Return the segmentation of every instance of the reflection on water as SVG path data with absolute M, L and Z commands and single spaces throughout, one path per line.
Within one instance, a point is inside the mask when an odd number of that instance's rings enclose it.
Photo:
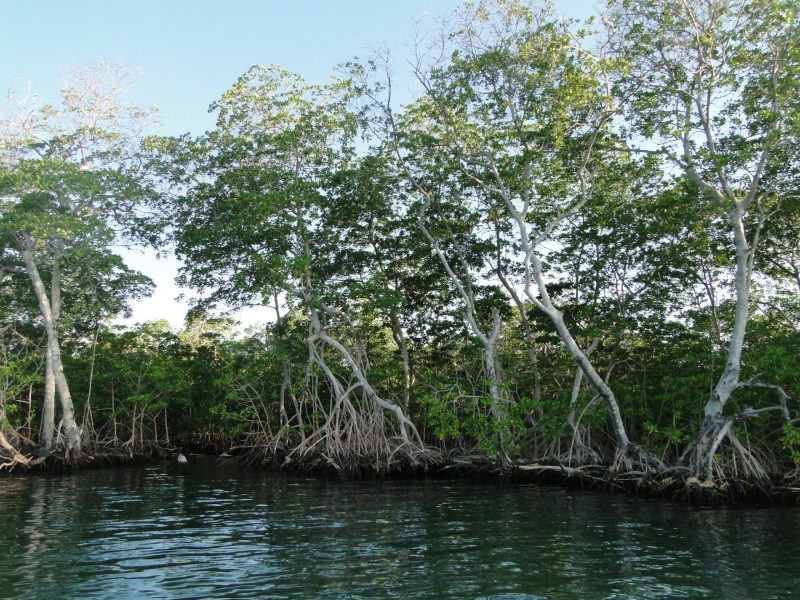
M 391 481 L 345 482 L 286 477 L 216 466 L 212 460 L 196 456 L 187 467 L 161 465 L 90 471 L 63 477 L 24 477 L 0 479 L 0 598 L 96 598 L 117 597 L 180 598 L 683 598 L 790 598 L 800 590 L 800 508 L 699 510 L 658 501 L 525 485 L 480 484 L 458 481 Z

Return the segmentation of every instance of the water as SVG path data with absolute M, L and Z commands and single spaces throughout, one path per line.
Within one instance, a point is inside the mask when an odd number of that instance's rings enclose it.
M 189 466 L 165 465 L 86 471 L 71 476 L 0 478 L 0 597 L 9 598 L 543 598 L 800 598 L 800 508 L 696 509 L 660 501 L 531 485 L 484 484 L 462 481 L 324 481 L 215 467 L 213 460 L 191 456 Z

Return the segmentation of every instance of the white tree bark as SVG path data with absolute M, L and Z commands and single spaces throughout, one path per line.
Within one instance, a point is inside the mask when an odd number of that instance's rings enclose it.
M 42 415 L 41 432 L 42 443 L 45 451 L 51 450 L 53 446 L 53 440 L 55 425 L 55 393 L 56 393 L 52 354 L 48 342 L 45 354 L 45 384 Z
M 533 379 L 532 399 L 537 405 L 541 398 L 541 376 L 539 371 L 538 360 L 536 353 L 536 343 L 534 333 L 526 313 L 525 307 L 516 290 L 510 283 L 503 273 L 499 264 L 495 271 L 501 283 L 511 297 L 518 310 L 521 324 L 527 357 L 532 369 Z
M 60 301 L 54 308 L 51 304 L 36 264 L 30 240 L 23 238 L 21 245 L 21 253 L 37 299 L 47 336 L 47 350 L 51 357 L 53 375 L 61 406 L 66 447 L 65 454 L 68 459 L 76 459 L 80 457 L 81 451 L 80 429 L 75 421 L 74 407 L 66 377 L 64 373 L 56 324 L 54 318 L 54 311 L 56 315 L 60 309 Z
M 578 399 L 580 395 L 584 373 L 582 369 L 578 367 L 573 383 L 573 387 L 570 398 L 570 411 L 567 420 L 567 422 L 576 437 L 578 434 L 576 415 L 577 411 Z M 595 337 L 585 352 L 587 358 L 595 351 L 599 344 L 599 338 Z
M 395 311 L 391 309 L 390 316 L 390 321 L 393 339 L 399 350 L 403 364 L 404 379 L 403 384 L 403 410 L 407 413 L 409 409 L 412 380 L 412 376 L 410 358 L 407 341 L 399 319 Z
M 490 410 L 493 420 L 502 424 L 506 417 L 506 399 L 501 390 L 500 372 L 496 355 L 496 347 L 502 324 L 497 308 L 492 308 L 492 329 L 487 333 L 479 326 L 475 300 L 469 276 L 464 265 L 465 272 L 464 281 L 456 274 L 438 241 L 430 232 L 426 225 L 427 217 L 427 210 L 431 201 L 430 195 L 421 187 L 416 186 L 425 199 L 420 210 L 418 222 L 421 230 L 439 259 L 447 274 L 449 280 L 456 289 L 465 305 L 464 316 L 472 332 L 479 340 L 483 347 L 484 367 L 488 381 L 491 401 Z M 504 447 L 501 436 L 497 444 L 497 453 L 501 463 L 505 464 L 508 460 Z
M 731 336 L 728 345 L 726 365 L 716 384 L 714 389 L 704 408 L 704 419 L 695 441 L 691 467 L 693 476 L 709 480 L 713 479 L 713 463 L 716 452 L 724 438 L 730 431 L 731 421 L 723 416 L 724 409 L 736 388 L 740 387 L 741 361 L 749 313 L 753 258 L 755 247 L 748 244 L 742 214 L 742 207 L 733 200 L 734 207 L 729 213 L 733 233 L 736 266 L 735 275 L 735 302 L 734 321 Z
M 320 317 L 320 310 L 325 314 L 329 313 L 334 316 L 347 317 L 333 308 L 321 307 L 313 298 L 310 281 L 306 281 L 303 297 L 309 318 L 309 337 L 307 341 L 310 359 L 322 369 L 332 388 L 338 402 L 346 400 L 347 396 L 360 387 L 368 399 L 378 411 L 391 411 L 396 419 L 398 432 L 412 460 L 414 449 L 423 450 L 423 444 L 414 424 L 406 415 L 401 405 L 381 397 L 368 380 L 366 371 L 348 348 L 329 335 Z M 355 384 L 345 390 L 316 348 L 316 342 L 321 342 L 333 350 L 346 364 L 356 380 Z M 306 252 L 309 253 L 306 245 Z
M 533 201 L 529 191 L 523 193 L 521 198 L 516 198 L 507 185 L 495 163 L 493 155 L 489 154 L 482 158 L 467 158 L 456 140 L 451 143 L 450 149 L 459 160 L 462 174 L 489 194 L 501 197 L 511 219 L 516 223 L 525 277 L 524 296 L 550 319 L 563 343 L 584 373 L 589 383 L 597 389 L 608 410 L 615 437 L 618 459 L 615 464 L 628 464 L 628 456 L 631 446 L 615 395 L 579 347 L 564 321 L 562 314 L 553 304 L 548 293 L 540 259 L 536 252 L 537 246 L 544 242 L 559 225 L 582 209 L 588 201 L 591 193 L 588 181 L 587 165 L 592 155 L 595 137 L 611 116 L 610 112 L 599 117 L 578 170 L 579 191 L 576 199 L 566 207 L 557 210 L 556 215 L 548 221 L 536 237 L 532 238 L 528 228 L 528 219 Z M 392 132 L 395 153 L 403 167 L 407 178 L 430 205 L 431 199 L 427 191 L 412 173 L 403 157 L 397 138 L 397 129 L 391 108 L 388 103 L 384 108 Z M 509 101 L 512 125 L 519 131 L 525 131 L 525 125 L 514 108 L 514 101 Z M 472 166 L 491 173 L 492 181 L 487 180 L 473 171 Z M 532 165 L 527 165 L 523 177 L 530 181 Z M 418 77 L 427 90 L 431 91 L 424 76 L 418 72 Z M 520 210 L 515 204 L 515 199 L 523 204 Z M 527 149 L 528 142 L 523 139 L 522 144 Z
M 44 448 L 47 452 L 52 449 L 55 424 L 55 400 L 56 388 L 52 353 L 48 344 L 46 352 L 45 387 L 42 418 L 42 439 Z M 57 330 L 60 318 L 61 302 L 61 293 L 60 260 L 64 250 L 63 241 L 57 240 L 54 250 L 51 273 L 51 289 L 50 302 L 53 321 Z
M 508 210 L 517 225 L 518 239 L 522 251 L 525 280 L 523 290 L 526 297 L 552 321 L 562 342 L 575 360 L 591 385 L 595 388 L 603 399 L 609 413 L 616 440 L 617 451 L 623 458 L 628 454 L 630 443 L 616 398 L 612 390 L 596 370 L 585 353 L 581 350 L 565 323 L 562 314 L 552 303 L 546 284 L 541 261 L 536 252 L 536 246 L 547 238 L 553 229 L 565 219 L 579 210 L 585 203 L 589 196 L 584 193 L 582 198 L 568 210 L 558 215 L 548 223 L 540 234 L 532 241 L 528 230 L 527 217 L 530 205 L 529 199 L 524 199 L 522 211 L 517 209 L 507 189 L 502 188 L 501 192 Z M 501 186 L 502 180 L 497 173 L 496 179 Z
M 713 467 L 715 454 L 726 435 L 730 435 L 731 420 L 723 416 L 724 409 L 733 392 L 740 384 L 742 354 L 749 315 L 753 265 L 760 234 L 767 216 L 759 209 L 759 216 L 751 240 L 747 239 L 745 219 L 749 209 L 758 205 L 762 175 L 770 154 L 770 147 L 762 149 L 746 190 L 738 192 L 733 189 L 721 167 L 716 170 L 717 185 L 705 180 L 696 168 L 690 137 L 694 118 L 701 123 L 706 149 L 713 155 L 717 152 L 716 143 L 701 92 L 703 84 L 698 75 L 694 82 L 694 95 L 685 99 L 684 128 L 682 138 L 682 166 L 687 174 L 717 207 L 726 213 L 730 224 L 735 252 L 735 300 L 734 321 L 727 351 L 726 365 L 713 391 L 704 408 L 704 419 L 693 444 L 690 466 L 693 476 L 709 480 L 713 479 Z

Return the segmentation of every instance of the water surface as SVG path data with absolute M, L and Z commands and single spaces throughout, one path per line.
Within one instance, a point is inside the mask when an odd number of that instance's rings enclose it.
M 655 500 L 530 485 L 490 484 L 465 481 L 330 481 L 282 476 L 218 466 L 210 459 L 192 456 L 187 467 L 166 464 L 87 471 L 63 477 L 34 476 L 0 479 L 0 598 L 612 598 L 800 598 L 800 508 L 696 509 Z

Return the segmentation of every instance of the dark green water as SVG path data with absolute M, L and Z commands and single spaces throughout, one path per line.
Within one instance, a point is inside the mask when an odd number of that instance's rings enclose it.
M 343 482 L 284 477 L 217 467 L 208 459 L 194 456 L 188 468 L 164 465 L 89 471 L 66 477 L 0 478 L 0 597 L 17 598 L 573 598 L 800 598 L 800 509 L 698 510 L 657 501 L 528 485 L 481 484 L 459 481 Z

